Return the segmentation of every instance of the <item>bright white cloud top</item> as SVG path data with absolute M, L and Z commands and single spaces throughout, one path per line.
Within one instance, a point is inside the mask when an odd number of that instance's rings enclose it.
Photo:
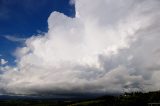
M 14 94 L 44 94 L 49 92 L 55 94 L 82 93 L 114 93 L 126 91 L 145 90 L 143 91 L 155 90 L 159 90 L 160 86 L 160 46 L 160 10 L 160 0 L 86 0 L 75 0 L 76 12 L 76 17 L 72 18 L 68 17 L 61 13 L 57 12 L 52 12 L 48 19 L 48 32 L 44 34 L 32 37 L 26 40 L 25 47 L 19 48 L 15 51 L 17 64 L 17 67 L 5 66 L 1 66 L 0 83 L 0 88 L 1 94 L 9 93 Z

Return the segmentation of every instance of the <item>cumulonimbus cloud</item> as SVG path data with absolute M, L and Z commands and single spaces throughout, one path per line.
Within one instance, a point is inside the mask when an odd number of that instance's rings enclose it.
M 70 18 L 59 12 L 52 12 L 48 19 L 48 32 L 44 34 L 32 37 L 27 39 L 24 47 L 19 48 L 15 51 L 17 64 L 15 67 L 7 66 L 1 67 L 0 82 L 0 89 L 1 93 L 24 94 L 26 95 L 43 93 L 62 94 L 85 93 L 112 93 L 117 92 L 141 90 L 141 91 L 158 90 L 160 86 L 160 78 L 158 77 L 160 74 L 160 50 L 159 46 L 160 42 L 160 25 L 159 21 L 160 15 L 159 9 L 160 1 L 156 0 L 103 0 L 95 0 L 94 2 L 91 0 L 75 0 L 76 14 L 76 18 Z

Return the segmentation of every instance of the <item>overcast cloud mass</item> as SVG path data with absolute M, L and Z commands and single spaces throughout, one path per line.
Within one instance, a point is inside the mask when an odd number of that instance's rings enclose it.
M 44 34 L 40 34 L 37 36 L 33 36 L 25 41 L 25 46 L 16 49 L 15 53 L 17 65 L 13 67 L 6 65 L 0 65 L 0 94 L 18 94 L 27 95 L 48 93 L 55 94 L 91 93 L 120 93 L 126 91 L 142 91 L 159 90 L 160 86 L 160 20 L 160 0 L 84 0 L 75 0 L 76 14 L 76 18 L 71 18 L 59 12 L 52 12 L 48 19 L 48 32 Z M 7 62 L 7 60 L 1 59 L 2 64 Z

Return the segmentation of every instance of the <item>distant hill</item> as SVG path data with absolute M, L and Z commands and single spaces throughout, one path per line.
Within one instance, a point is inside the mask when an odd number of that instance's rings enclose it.
M 154 91 L 156 92 L 152 92 L 144 93 L 140 92 L 124 93 L 123 95 L 117 96 L 105 96 L 90 100 L 83 101 L 71 104 L 70 106 L 148 106 L 149 103 L 159 103 L 159 105 L 156 105 L 157 106 L 160 106 L 160 95 L 160 91 Z M 155 106 L 155 105 L 152 105 L 154 106 Z
M 160 91 L 155 91 L 153 92 L 149 92 L 145 93 L 139 92 L 125 93 L 122 95 L 116 96 L 112 96 L 108 95 L 92 99 L 84 99 L 86 100 L 78 99 L 74 99 L 70 100 L 64 99 L 58 100 L 50 98 L 50 99 L 45 98 L 47 99 L 35 98 L 37 99 L 31 98 L 26 98 L 15 96 L 4 96 L 6 95 L 0 96 L 0 106 L 148 106 L 148 103 L 160 103 Z M 158 106 L 157 104 L 156 106 Z

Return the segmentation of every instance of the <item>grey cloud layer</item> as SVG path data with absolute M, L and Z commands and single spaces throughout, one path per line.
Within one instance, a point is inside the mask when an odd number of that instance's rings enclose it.
M 58 12 L 53 12 L 48 19 L 48 32 L 43 35 L 34 36 L 26 40 L 25 44 L 26 46 L 22 48 L 18 48 L 15 53 L 17 58 L 17 67 L 5 66 L 1 66 L 0 85 L 1 93 L 26 94 L 37 94 L 50 92 L 54 94 L 83 93 L 105 93 L 141 90 L 147 91 L 152 90 L 158 90 L 160 86 L 159 82 L 160 68 L 160 50 L 159 46 L 160 40 L 160 24 L 158 20 L 160 17 L 159 7 L 160 1 L 156 0 L 95 0 L 94 2 L 91 0 L 75 0 L 76 10 L 76 18 L 70 18 Z

